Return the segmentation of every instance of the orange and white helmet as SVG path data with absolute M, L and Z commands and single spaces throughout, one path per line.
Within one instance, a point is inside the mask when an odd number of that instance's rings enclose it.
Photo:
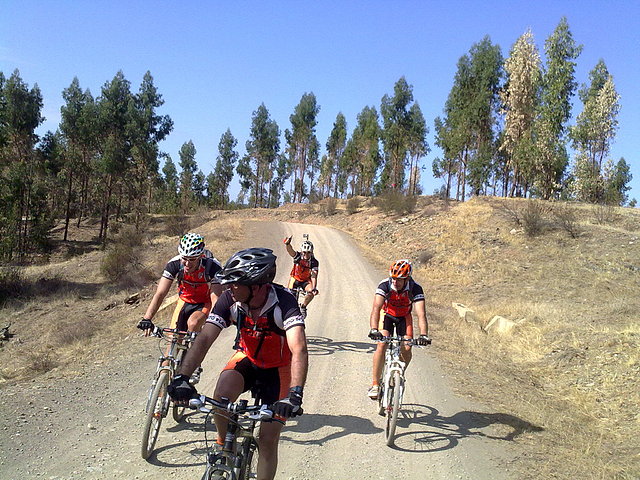
M 390 278 L 399 278 L 406 279 L 411 277 L 412 271 L 412 266 L 410 261 L 406 259 L 398 260 L 390 266 L 389 274 Z

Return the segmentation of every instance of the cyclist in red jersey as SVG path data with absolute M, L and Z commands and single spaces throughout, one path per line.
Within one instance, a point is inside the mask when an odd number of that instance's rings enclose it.
M 319 263 L 313 254 L 314 248 L 313 243 L 306 238 L 302 241 L 300 252 L 295 251 L 291 245 L 292 235 L 284 239 L 287 251 L 293 259 L 294 264 L 290 274 L 288 289 L 301 288 L 304 290 L 305 294 L 300 305 L 301 312 L 306 316 L 308 305 L 318 293 L 317 286 L 317 279 Z
M 374 340 L 380 340 L 385 336 L 390 336 L 395 334 L 408 338 L 413 338 L 413 322 L 412 311 L 414 307 L 418 320 L 420 335 L 414 342 L 419 345 L 427 345 L 431 342 L 428 336 L 428 323 L 426 313 L 425 298 L 423 288 L 412 279 L 412 266 L 408 260 L 399 260 L 390 266 L 389 277 L 381 282 L 376 289 L 370 319 L 370 331 L 368 336 Z M 379 343 L 373 356 L 373 382 L 367 393 L 371 399 L 377 399 L 380 391 L 379 385 L 387 344 Z M 400 355 L 407 366 L 411 360 L 411 346 L 404 344 Z
M 217 275 L 217 279 L 229 288 L 223 292 L 179 369 L 178 374 L 169 386 L 169 393 L 176 402 L 184 404 L 198 393 L 189 382 L 189 376 L 205 357 L 210 347 L 223 329 L 233 325 L 237 328 L 236 351 L 220 374 L 213 397 L 219 400 L 223 397 L 234 402 L 242 392 L 251 390 L 259 384 L 259 397 L 262 403 L 273 405 L 274 415 L 283 420 L 292 416 L 300 409 L 308 366 L 307 344 L 304 329 L 304 318 L 292 294 L 282 286 L 272 283 L 276 273 L 276 257 L 269 248 L 251 248 L 234 253 Z M 277 422 L 262 422 L 258 439 L 259 454 L 257 471 L 259 479 L 274 479 L 277 468 L 278 444 L 283 423 Z M 215 415 L 218 443 L 223 443 L 227 428 L 227 419 L 222 415 Z
M 186 233 L 180 240 L 178 248 L 179 255 L 172 258 L 166 265 L 153 298 L 143 318 L 137 327 L 145 331 L 145 335 L 149 335 L 153 326 L 152 320 L 169 291 L 174 280 L 177 280 L 179 297 L 171 323 L 171 328 L 199 332 L 213 305 L 222 291 L 222 287 L 215 278 L 215 274 L 222 269 L 219 261 L 205 248 L 204 238 L 200 235 L 193 233 Z

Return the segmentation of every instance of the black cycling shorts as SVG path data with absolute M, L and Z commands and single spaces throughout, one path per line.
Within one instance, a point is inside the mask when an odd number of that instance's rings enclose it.
M 243 376 L 244 382 L 244 392 L 252 390 L 263 403 L 270 405 L 287 396 L 289 391 L 291 378 L 291 365 L 281 367 L 265 368 L 257 367 L 242 351 L 237 351 L 225 366 L 224 370 L 234 370 L 238 372 Z

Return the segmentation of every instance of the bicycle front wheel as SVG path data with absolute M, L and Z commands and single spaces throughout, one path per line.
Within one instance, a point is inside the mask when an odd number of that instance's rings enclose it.
M 149 458 L 152 453 L 157 440 L 162 420 L 166 416 L 169 400 L 167 388 L 169 383 L 169 375 L 167 371 L 162 371 L 159 376 L 155 387 L 149 400 L 149 406 L 146 417 L 142 439 L 141 454 L 143 459 Z
M 394 437 L 401 400 L 402 385 L 402 381 L 400 373 L 396 371 L 393 374 L 388 391 L 388 397 L 389 401 L 386 414 L 387 414 L 385 431 L 386 443 L 388 446 L 392 446 L 394 442 Z
M 242 463 L 239 480 L 248 480 L 257 478 L 258 447 L 256 441 L 252 438 L 245 438 L 241 445 L 240 451 L 242 455 Z

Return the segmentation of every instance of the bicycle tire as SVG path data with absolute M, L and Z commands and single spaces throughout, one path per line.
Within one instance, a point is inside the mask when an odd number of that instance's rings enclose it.
M 252 438 L 245 438 L 242 442 L 240 449 L 243 458 L 239 480 L 248 480 L 257 478 L 257 472 L 258 450 L 257 442 Z
M 390 384 L 388 395 L 390 401 L 387 408 L 386 428 L 385 429 L 386 444 L 391 447 L 394 442 L 394 438 L 398 415 L 400 407 L 400 399 L 402 387 L 401 384 L 402 380 L 399 372 L 393 372 L 393 385 Z
M 150 398 L 150 402 L 145 421 L 142 439 L 141 452 L 142 458 L 146 460 L 151 456 L 158 436 L 163 417 L 166 416 L 166 407 L 168 404 L 168 393 L 167 389 L 169 382 L 169 376 L 168 372 L 164 371 L 159 374 L 158 380 Z
M 177 406 L 174 402 L 172 409 L 172 416 L 175 422 L 180 423 L 184 419 L 186 407 L 181 406 Z M 177 372 L 179 367 L 182 362 L 184 355 L 185 354 L 183 350 L 178 350 L 176 357 L 176 366 L 175 368 Z

